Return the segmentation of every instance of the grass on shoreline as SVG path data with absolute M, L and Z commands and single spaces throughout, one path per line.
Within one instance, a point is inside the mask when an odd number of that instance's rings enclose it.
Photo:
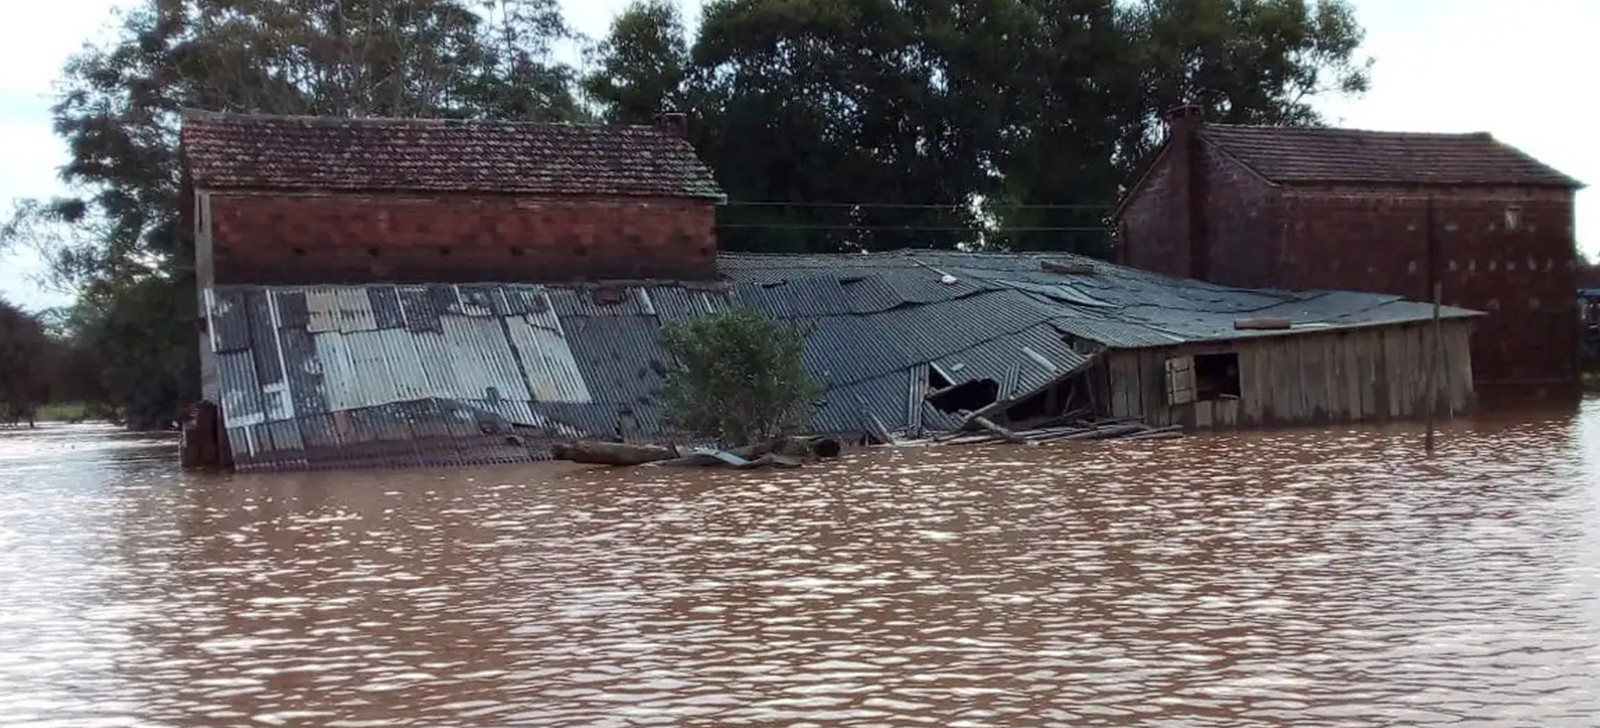
M 36 422 L 49 422 L 72 423 L 82 422 L 88 419 L 88 407 L 81 403 L 51 403 L 41 407 L 36 415 Z

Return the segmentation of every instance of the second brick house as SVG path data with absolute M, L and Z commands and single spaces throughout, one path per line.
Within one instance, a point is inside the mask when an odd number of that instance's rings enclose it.
M 1246 287 L 1363 290 L 1428 300 L 1436 277 L 1441 282 L 1444 303 L 1488 312 L 1473 336 L 1473 366 L 1480 388 L 1573 397 L 1578 390 L 1576 309 L 1571 300 L 1579 261 L 1574 240 L 1574 197 L 1580 183 L 1486 134 L 1399 133 L 1327 128 L 1293 128 L 1206 124 L 1196 106 L 1170 111 L 1168 141 L 1149 170 L 1130 190 L 1116 214 L 1119 261 L 1166 274 Z

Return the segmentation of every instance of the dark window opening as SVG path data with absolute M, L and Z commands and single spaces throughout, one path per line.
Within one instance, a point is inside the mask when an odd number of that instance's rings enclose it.
M 379 248 L 375 247 L 367 247 L 367 254 L 372 257 L 377 257 L 381 254 Z
M 576 257 L 587 257 L 588 253 L 588 248 L 582 245 L 576 246 L 575 253 Z
M 1242 395 L 1238 353 L 1233 353 L 1194 355 L 1195 394 L 1197 400 L 1214 400 L 1236 398 Z
M 306 249 L 302 247 L 294 247 L 291 251 L 293 255 L 298 256 L 306 256 Z
M 520 247 L 514 247 L 509 248 L 509 252 L 511 256 L 516 257 L 521 257 L 524 253 L 524 249 Z
M 442 256 L 448 256 L 452 254 L 452 249 L 448 246 L 443 246 L 439 248 L 439 254 Z
M 999 392 L 999 384 L 993 379 L 969 380 L 958 385 L 943 388 L 929 395 L 927 401 L 942 412 L 954 414 L 964 411 L 976 411 L 996 402 Z

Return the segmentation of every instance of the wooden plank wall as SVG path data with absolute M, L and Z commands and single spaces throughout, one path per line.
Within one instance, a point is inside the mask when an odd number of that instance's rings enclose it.
M 1180 424 L 1192 429 L 1372 421 L 1424 417 L 1427 409 L 1426 379 L 1432 330 L 1424 324 L 1338 332 L 1262 337 L 1230 343 L 1108 352 L 1096 390 L 1105 393 L 1100 410 L 1113 416 L 1140 418 L 1153 425 Z M 1205 401 L 1174 407 L 1166 405 L 1165 360 L 1172 356 L 1238 352 L 1242 395 L 1232 400 Z M 1472 386 L 1468 322 L 1443 322 L 1442 331 L 1444 361 L 1438 366 L 1437 393 L 1442 418 L 1470 412 L 1476 401 Z

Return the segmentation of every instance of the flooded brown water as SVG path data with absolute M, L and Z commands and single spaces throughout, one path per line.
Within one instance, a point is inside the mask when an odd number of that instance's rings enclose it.
M 0 434 L 0 726 L 103 726 L 1163 726 L 1600 726 L 1600 400 L 1579 412 L 1454 426 L 1435 460 L 1422 463 L 1415 429 L 1311 431 L 1040 448 L 904 449 L 852 457 L 834 466 L 771 474 L 639 470 L 600 474 L 549 467 L 426 473 L 204 478 L 175 471 L 172 446 L 89 426 Z

